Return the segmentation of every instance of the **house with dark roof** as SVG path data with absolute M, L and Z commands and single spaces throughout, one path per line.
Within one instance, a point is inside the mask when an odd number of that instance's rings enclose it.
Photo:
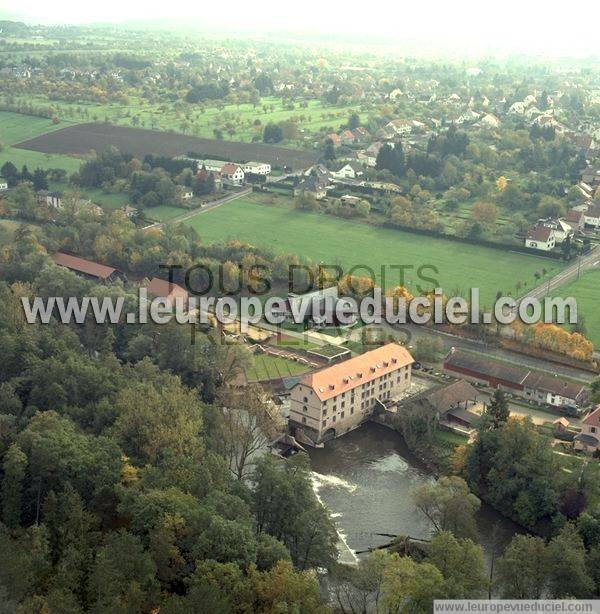
M 123 273 L 112 267 L 62 252 L 57 252 L 50 257 L 58 265 L 89 278 L 104 282 L 114 281 L 118 277 L 124 277 Z
M 600 228 L 600 204 L 596 202 L 592 201 L 587 204 L 587 208 L 583 210 L 584 216 L 585 227 L 586 226 L 594 228 Z
M 593 188 L 600 185 L 600 167 L 588 167 L 581 171 L 580 175 L 583 182 L 589 185 Z
M 582 421 L 582 430 L 574 439 L 574 447 L 575 449 L 594 453 L 600 449 L 600 405 L 597 405 L 595 409 Z
M 36 193 L 36 197 L 38 204 L 43 204 L 49 207 L 54 207 L 52 208 L 58 209 L 62 207 L 62 200 L 64 196 L 63 192 L 57 191 L 40 190 Z
M 451 424 L 456 424 L 466 429 L 475 428 L 480 418 L 479 414 L 469 410 L 476 404 L 479 393 L 477 389 L 465 380 L 461 379 L 450 384 L 445 384 L 437 387 L 432 390 L 428 390 L 414 398 L 410 402 L 419 406 L 429 413 L 433 415 L 436 421 Z
M 570 209 L 567 213 L 564 219 L 571 226 L 576 233 L 583 230 L 585 226 L 585 216 L 583 211 L 574 209 Z
M 499 388 L 541 405 L 550 405 L 556 407 L 584 407 L 589 400 L 589 391 L 584 385 L 544 373 L 532 370 L 527 367 L 489 358 L 483 355 L 458 349 L 452 348 L 444 362 L 444 370 L 453 375 L 459 375 L 468 380 L 481 383 L 492 388 Z
M 315 176 L 309 176 L 302 179 L 294 188 L 294 196 L 307 195 L 311 196 L 318 200 L 324 199 L 327 193 L 326 189 L 329 184 L 327 179 Z

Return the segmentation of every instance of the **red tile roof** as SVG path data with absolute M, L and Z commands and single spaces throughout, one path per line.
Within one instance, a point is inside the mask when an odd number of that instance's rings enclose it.
M 236 172 L 240 167 L 239 165 L 231 163 L 226 163 L 228 164 L 224 164 L 221 168 L 221 173 L 227 175 L 232 175 L 236 173 Z
M 545 226 L 537 226 L 528 230 L 527 235 L 527 239 L 536 241 L 547 242 L 550 238 L 553 231 L 552 229 Z
M 567 214 L 565 218 L 567 222 L 581 223 L 583 216 L 584 218 L 584 212 L 572 209 L 567 212 Z
M 61 252 L 57 252 L 52 257 L 52 258 L 56 264 L 77 272 L 81 273 L 104 280 L 105 280 L 118 270 L 115 268 L 74 256 Z
M 598 405 L 582 422 L 584 425 L 591 426 L 600 427 L 600 405 Z
M 180 297 L 187 299 L 189 295 L 187 291 L 177 284 L 168 282 L 168 281 L 155 277 L 150 280 L 147 286 L 148 293 L 156 297 L 170 299 Z
M 300 383 L 311 387 L 321 401 L 326 400 L 398 369 L 412 364 L 414 360 L 407 349 L 395 343 L 391 343 L 381 347 L 337 364 L 307 376 Z

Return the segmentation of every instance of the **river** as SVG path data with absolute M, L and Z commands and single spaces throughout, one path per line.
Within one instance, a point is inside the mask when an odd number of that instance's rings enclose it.
M 357 561 L 355 553 L 389 542 L 390 538 L 376 533 L 407 535 L 424 538 L 430 535 L 431 527 L 428 521 L 414 506 L 411 495 L 412 490 L 434 479 L 409 451 L 400 435 L 384 426 L 369 423 L 337 439 L 327 443 L 324 448 L 310 450 L 315 489 L 322 503 L 327 506 L 337 526 L 341 541 L 340 561 L 349 564 Z M 500 552 L 519 529 L 517 525 L 498 514 L 488 506 L 483 505 L 477 516 L 479 539 L 489 562 L 495 541 Z

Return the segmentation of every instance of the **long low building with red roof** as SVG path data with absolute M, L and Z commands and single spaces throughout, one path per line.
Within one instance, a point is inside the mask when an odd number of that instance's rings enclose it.
M 340 435 L 353 429 L 369 417 L 377 405 L 396 398 L 411 385 L 411 367 L 414 361 L 407 349 L 394 342 L 311 374 L 304 378 L 291 389 L 290 426 L 294 429 L 301 429 L 304 435 L 316 444 Z
M 112 281 L 114 278 L 122 275 L 118 269 L 99 263 L 61 252 L 56 252 L 52 257 L 53 261 L 58 265 L 69 269 L 74 272 L 102 281 Z

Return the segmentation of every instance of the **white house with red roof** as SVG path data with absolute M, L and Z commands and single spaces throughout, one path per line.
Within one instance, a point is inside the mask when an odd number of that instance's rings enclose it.
M 245 175 L 244 171 L 240 165 L 232 163 L 227 163 L 222 166 L 220 170 L 222 181 L 228 183 L 232 185 L 242 185 L 244 181 Z
M 551 251 L 556 245 L 556 237 L 555 230 L 543 225 L 537 225 L 530 228 L 527 232 L 525 239 L 525 246 L 529 248 L 544 251 Z

